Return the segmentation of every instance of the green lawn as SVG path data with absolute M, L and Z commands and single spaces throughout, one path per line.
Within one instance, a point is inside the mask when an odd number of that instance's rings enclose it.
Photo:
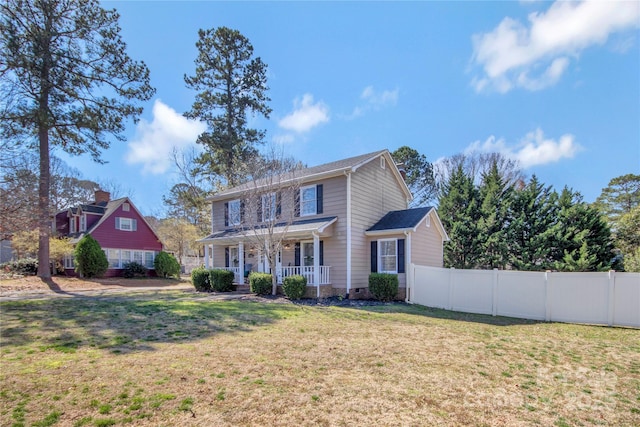
M 312 307 L 289 304 L 234 301 L 211 301 L 199 294 L 179 292 L 150 292 L 99 297 L 78 297 L 0 303 L 1 339 L 0 376 L 0 426 L 75 426 L 148 425 L 153 426 L 282 425 L 326 426 L 377 425 L 557 425 L 640 425 L 640 330 L 534 322 L 448 312 L 401 304 L 365 308 Z

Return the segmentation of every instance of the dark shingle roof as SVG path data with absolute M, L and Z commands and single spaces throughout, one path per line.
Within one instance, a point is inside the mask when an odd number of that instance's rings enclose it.
M 381 155 L 388 150 L 382 150 L 373 152 L 336 161 L 303 169 L 295 172 L 283 174 L 279 178 L 273 179 L 263 179 L 243 184 L 220 192 L 215 195 L 214 199 L 224 198 L 224 196 L 257 188 L 264 186 L 269 186 L 269 183 L 283 183 L 290 180 L 304 179 L 312 176 L 344 171 L 356 167 Z
M 433 207 L 422 207 L 420 208 L 416 208 L 404 210 L 392 211 L 383 216 L 379 221 L 366 231 L 375 231 L 396 230 L 413 228 L 419 224 L 422 219 L 426 216 Z

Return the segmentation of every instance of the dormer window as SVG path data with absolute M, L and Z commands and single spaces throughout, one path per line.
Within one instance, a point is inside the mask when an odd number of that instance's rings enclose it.
M 80 232 L 85 232 L 87 228 L 87 221 L 86 223 L 87 217 L 86 219 L 86 214 L 82 214 L 79 218 L 80 218 Z
M 69 219 L 69 233 L 76 233 L 76 216 L 71 216 Z

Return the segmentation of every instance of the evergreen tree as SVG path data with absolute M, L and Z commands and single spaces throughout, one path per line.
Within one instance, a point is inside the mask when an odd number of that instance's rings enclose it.
M 595 205 L 601 212 L 607 216 L 611 226 L 615 229 L 619 218 L 623 215 L 630 212 L 635 207 L 640 206 L 640 175 L 631 174 L 627 174 L 612 179 L 607 187 L 603 189 L 600 195 L 596 200 Z
M 610 230 L 604 218 L 598 210 L 582 201 L 582 195 L 565 187 L 558 199 L 558 220 L 552 231 L 554 243 L 552 252 L 555 268 L 561 271 L 606 271 L 614 266 L 614 256 L 612 239 Z
M 484 269 L 500 268 L 504 269 L 508 263 L 509 253 L 509 246 L 507 229 L 508 225 L 508 213 L 512 188 L 506 185 L 496 163 L 483 175 L 479 191 L 480 197 L 480 219 L 478 223 L 478 236 L 481 248 L 480 257 L 480 267 Z
M 69 154 L 89 153 L 95 161 L 100 161 L 101 150 L 109 147 L 110 143 L 106 136 L 111 135 L 122 141 L 127 117 L 135 119 L 143 112 L 134 101 L 150 99 L 154 92 L 149 83 L 149 72 L 144 63 L 135 62 L 127 55 L 118 24 L 119 15 L 113 10 L 103 10 L 97 0 L 4 0 L 0 5 L 0 86 L 8 88 L 12 96 L 0 111 L 0 140 L 17 141 L 39 154 L 38 211 L 39 243 L 39 277 L 49 278 L 50 194 L 50 157 L 51 145 L 57 146 Z
M 557 193 L 553 192 L 550 186 L 545 188 L 534 175 L 526 186 L 520 190 L 514 190 L 509 208 L 509 224 L 507 232 L 509 245 L 509 263 L 512 268 L 518 270 L 545 270 L 551 267 L 551 254 L 552 230 L 555 223 L 558 209 L 557 204 Z
M 444 266 L 465 269 L 477 267 L 480 254 L 477 226 L 479 217 L 478 193 L 473 183 L 472 178 L 465 173 L 462 166 L 458 166 L 443 185 L 439 199 L 438 213 L 450 238 L 444 247 Z
M 100 277 L 107 271 L 109 264 L 106 255 L 96 240 L 92 236 L 87 234 L 77 243 L 75 250 L 75 255 L 76 271 L 83 277 L 91 278 L 92 277 Z
M 199 39 L 196 44 L 198 55 L 195 61 L 196 68 L 193 76 L 184 76 L 187 87 L 198 91 L 191 110 L 184 114 L 187 118 L 203 120 L 208 126 L 208 130 L 199 136 L 197 142 L 205 146 L 205 151 L 198 160 L 204 172 L 210 172 L 223 178 L 227 186 L 232 187 L 242 182 L 247 173 L 248 164 L 257 154 L 256 145 L 263 143 L 265 131 L 249 128 L 247 122 L 248 114 L 258 114 L 268 118 L 271 111 L 267 104 L 270 100 L 267 95 L 267 66 L 259 58 L 253 58 L 253 47 L 247 38 L 237 31 L 222 26 L 217 29 L 199 30 Z

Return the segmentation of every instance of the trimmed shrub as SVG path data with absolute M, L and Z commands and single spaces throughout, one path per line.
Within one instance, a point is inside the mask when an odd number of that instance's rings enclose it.
M 180 273 L 180 265 L 174 256 L 166 252 L 162 251 L 156 255 L 154 262 L 154 268 L 158 276 L 166 278 L 171 277 L 179 277 Z
M 266 295 L 271 294 L 272 290 L 272 278 L 271 274 L 254 272 L 249 275 L 250 291 L 259 295 Z
M 212 290 L 210 282 L 210 271 L 202 267 L 198 267 L 193 269 L 191 273 L 191 279 L 194 286 L 197 291 L 202 292 L 209 292 Z
M 286 297 L 293 300 L 301 299 L 305 295 L 306 291 L 307 281 L 305 277 L 300 275 L 293 275 L 288 277 L 284 278 L 282 288 L 283 286 L 283 291 Z
M 107 271 L 109 264 L 106 255 L 96 240 L 90 235 L 85 235 L 78 243 L 75 248 L 74 257 L 75 255 L 76 270 L 81 276 L 89 278 L 102 276 Z
M 11 261 L 0 264 L 0 270 L 6 273 L 12 273 L 22 275 L 37 275 L 38 259 L 26 258 L 21 260 Z
M 124 278 L 144 277 L 148 276 L 147 275 L 147 268 L 141 264 L 134 261 L 129 263 L 124 264 L 123 273 Z
M 393 301 L 397 296 L 399 287 L 398 276 L 394 274 L 378 273 L 371 273 L 369 276 L 369 290 L 375 299 L 382 301 Z
M 210 271 L 210 277 L 211 289 L 215 292 L 228 292 L 233 290 L 234 272 L 222 269 L 214 269 Z

